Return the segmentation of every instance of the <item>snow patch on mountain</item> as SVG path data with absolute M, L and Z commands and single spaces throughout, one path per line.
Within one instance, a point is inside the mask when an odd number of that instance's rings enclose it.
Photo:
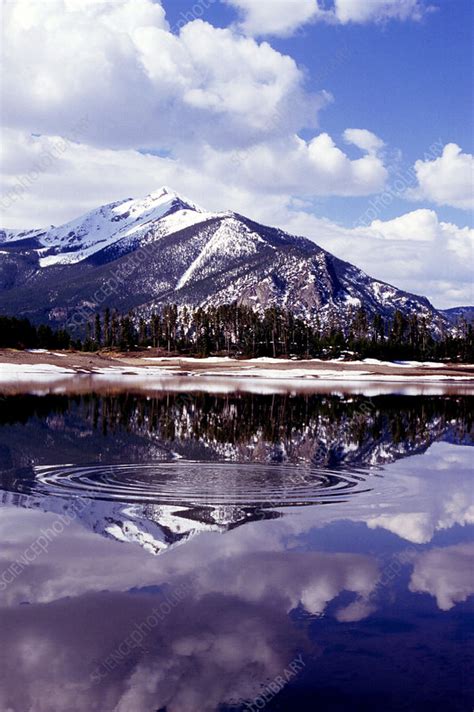
M 130 241 L 142 238 L 164 218 L 169 218 L 160 234 L 185 228 L 213 216 L 191 201 L 182 197 L 167 187 L 163 187 L 142 199 L 129 199 L 105 205 L 63 225 L 42 230 L 8 230 L 0 231 L 0 244 L 35 238 L 40 246 L 37 250 L 41 267 L 79 263 L 99 251 L 117 242 L 130 237 Z
M 183 274 L 176 285 L 176 289 L 181 289 L 197 275 L 202 278 L 205 274 L 207 267 L 214 267 L 219 260 L 244 258 L 257 253 L 257 244 L 264 245 L 264 240 L 256 233 L 252 231 L 244 224 L 232 216 L 223 220 L 214 234 L 198 256 Z
M 40 267 L 46 267 L 58 264 L 73 264 L 81 261 L 107 246 L 128 237 L 138 238 L 146 233 L 156 222 L 174 210 L 183 210 L 199 213 L 204 211 L 192 202 L 185 202 L 176 192 L 164 187 L 140 200 L 129 199 L 123 202 L 112 203 L 46 233 L 41 239 L 42 245 L 54 247 L 54 253 L 40 259 Z
M 33 238 L 35 238 L 46 233 L 46 230 L 38 229 L 23 230 L 19 229 L 0 229 L 0 244 L 6 244 L 14 242 L 27 240 Z

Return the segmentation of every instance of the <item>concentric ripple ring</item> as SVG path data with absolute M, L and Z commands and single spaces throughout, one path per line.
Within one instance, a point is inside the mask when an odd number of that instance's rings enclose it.
M 282 464 L 179 461 L 140 464 L 106 464 L 41 466 L 35 467 L 35 478 L 16 482 L 15 490 L 28 494 L 39 494 L 62 497 L 87 497 L 93 499 L 134 503 L 143 503 L 223 506 L 228 505 L 251 506 L 295 506 L 323 502 L 338 501 L 354 494 L 370 490 L 367 480 L 370 475 L 367 470 L 340 471 L 314 467 Z

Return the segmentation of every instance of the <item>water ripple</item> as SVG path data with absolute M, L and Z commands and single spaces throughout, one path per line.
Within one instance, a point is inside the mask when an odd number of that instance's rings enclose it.
M 370 477 L 369 470 L 344 471 L 293 465 L 250 463 L 216 463 L 179 460 L 149 464 L 93 464 L 86 466 L 65 465 L 36 467 L 34 480 L 16 479 L 14 488 L 16 492 L 71 498 L 85 496 L 94 499 L 135 503 L 146 503 L 184 505 L 296 506 L 321 502 L 340 501 L 358 493 L 370 491 L 371 487 L 367 481 Z

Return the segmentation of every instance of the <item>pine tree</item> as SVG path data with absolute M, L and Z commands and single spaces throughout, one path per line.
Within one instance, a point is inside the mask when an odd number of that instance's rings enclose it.
M 139 321 L 139 326 L 138 345 L 142 347 L 148 345 L 148 327 L 145 320 L 142 316 Z
M 94 339 L 96 348 L 99 349 L 102 343 L 102 329 L 100 315 L 96 314 L 95 318 L 94 329 Z
M 112 345 L 111 340 L 111 326 L 110 321 L 111 317 L 110 314 L 110 310 L 107 306 L 104 313 L 104 346 L 109 347 Z
M 152 346 L 157 349 L 161 344 L 160 340 L 161 332 L 161 321 L 160 316 L 153 312 L 151 318 L 151 334 Z

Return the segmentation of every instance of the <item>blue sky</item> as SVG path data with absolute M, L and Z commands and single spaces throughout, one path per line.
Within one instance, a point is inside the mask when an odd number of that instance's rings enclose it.
M 474 4 L 469 0 L 438 0 L 424 18 L 417 22 L 387 22 L 376 27 L 372 24 L 333 26 L 326 24 L 310 24 L 299 28 L 293 36 L 285 38 L 262 36 L 279 51 L 292 57 L 305 69 L 308 89 L 312 91 L 329 90 L 335 101 L 321 112 L 319 127 L 333 135 L 341 135 L 348 124 L 368 128 L 384 140 L 393 154 L 394 172 L 407 170 L 438 138 L 445 144 L 453 142 L 472 153 L 473 141 L 472 109 Z M 344 199 L 334 198 L 315 202 L 315 211 L 320 215 L 351 225 L 365 208 L 366 199 Z M 219 27 L 226 27 L 239 19 L 238 10 L 215 1 L 206 11 L 206 20 Z M 191 14 L 197 0 L 163 0 L 171 27 L 179 27 L 183 20 Z M 473 214 L 443 205 L 437 211 L 442 220 L 472 224 Z M 406 202 L 396 200 L 384 212 L 384 219 L 395 218 L 406 206 Z M 315 131 L 301 131 L 302 136 L 311 137 Z
M 472 142 L 473 3 L 468 0 L 111 0 L 18 0 L 4 5 L 4 42 L 2 96 L 2 172 L 0 176 L 0 207 L 4 227 L 36 227 L 64 222 L 103 203 L 150 192 L 165 184 L 214 211 L 233 209 L 258 220 L 308 237 L 333 253 L 360 266 L 374 276 L 431 298 L 437 307 L 474 302 L 472 282 L 473 253 Z

